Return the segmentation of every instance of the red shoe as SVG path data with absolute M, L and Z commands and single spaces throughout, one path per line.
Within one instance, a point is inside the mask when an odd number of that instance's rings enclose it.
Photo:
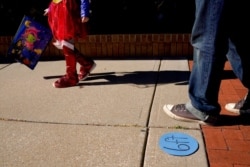
M 94 69 L 96 67 L 96 63 L 94 62 L 90 63 L 92 64 L 88 64 L 80 67 L 80 73 L 78 75 L 78 79 L 81 80 L 85 80 Z
M 75 77 L 70 77 L 67 75 L 66 75 L 62 77 L 53 83 L 53 86 L 56 88 L 65 88 L 74 86 L 78 85 L 78 79 L 76 74 Z
M 94 71 L 92 70 L 96 67 L 96 63 L 91 59 L 92 58 L 86 57 L 75 48 L 76 61 L 80 64 L 80 70 L 78 75 L 78 79 L 81 80 L 85 80 L 89 75 L 91 71 Z

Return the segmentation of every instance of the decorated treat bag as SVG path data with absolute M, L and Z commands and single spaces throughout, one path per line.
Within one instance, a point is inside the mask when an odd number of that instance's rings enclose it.
M 24 16 L 18 29 L 15 35 L 7 52 L 8 56 L 25 65 L 31 69 L 33 70 L 34 69 L 38 62 L 40 57 L 45 50 L 48 44 L 52 38 L 52 34 L 50 29 L 47 27 L 34 20 L 27 16 Z

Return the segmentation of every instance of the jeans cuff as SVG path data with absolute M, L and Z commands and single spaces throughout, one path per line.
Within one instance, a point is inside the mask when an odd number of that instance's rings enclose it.
M 208 119 L 209 115 L 195 108 L 191 103 L 192 102 L 187 102 L 185 105 L 186 109 L 196 117 L 201 120 L 204 121 Z

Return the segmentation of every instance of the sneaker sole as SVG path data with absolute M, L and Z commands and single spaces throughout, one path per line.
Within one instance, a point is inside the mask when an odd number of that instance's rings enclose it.
M 76 86 L 78 86 L 78 82 L 76 85 L 65 87 L 57 87 L 54 82 L 53 84 L 52 82 L 52 86 L 55 88 L 57 88 L 62 89 L 60 88 L 64 89 L 62 88 L 68 88 Z
M 96 67 L 96 63 L 94 63 L 91 69 L 90 69 L 88 74 L 83 78 L 78 81 L 82 81 L 86 79 L 95 68 Z
M 170 109 L 169 109 L 167 105 L 164 105 L 163 108 L 164 112 L 169 116 L 174 119 L 180 121 L 190 122 L 197 123 L 205 125 L 211 125 L 209 123 L 202 121 L 197 119 L 197 120 L 185 118 L 178 116 L 172 113 Z

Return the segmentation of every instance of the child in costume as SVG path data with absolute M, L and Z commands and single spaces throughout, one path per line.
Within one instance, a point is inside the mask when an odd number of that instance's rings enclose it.
M 89 0 L 53 0 L 50 4 L 48 9 L 46 9 L 44 15 L 48 15 L 48 22 L 55 40 L 54 44 L 58 49 L 62 49 L 63 53 L 65 57 L 66 65 L 66 74 L 58 80 L 53 83 L 54 88 L 64 88 L 78 85 L 79 80 L 84 80 L 96 66 L 95 62 L 92 59 L 84 57 L 74 46 L 74 41 L 78 38 L 82 38 L 86 37 L 87 33 L 86 28 L 84 23 L 88 22 L 89 18 Z M 78 75 L 76 65 L 78 62 L 80 65 L 80 70 Z

